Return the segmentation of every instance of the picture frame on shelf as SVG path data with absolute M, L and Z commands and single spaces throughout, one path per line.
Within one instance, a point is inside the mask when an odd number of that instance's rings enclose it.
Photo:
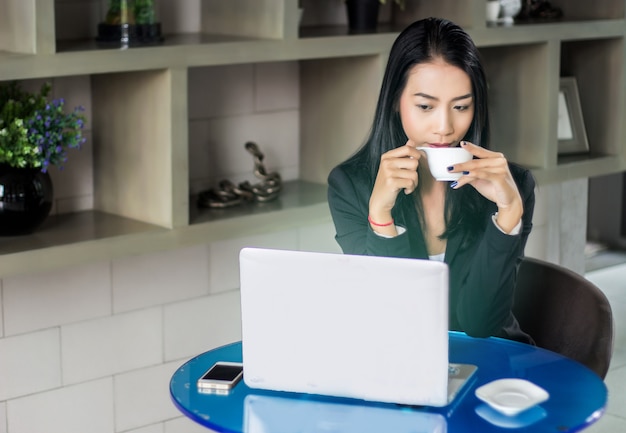
M 577 83 L 575 77 L 561 77 L 558 104 L 558 124 L 557 128 L 558 146 L 558 151 L 559 155 L 583 153 L 588 152 L 589 148 L 578 90 Z

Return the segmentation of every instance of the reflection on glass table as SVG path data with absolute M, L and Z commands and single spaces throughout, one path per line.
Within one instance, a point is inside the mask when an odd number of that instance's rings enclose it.
M 457 332 L 449 332 L 450 362 L 478 365 L 474 379 L 452 403 L 443 407 L 419 407 L 307 394 L 265 391 L 249 388 L 242 380 L 228 394 L 203 394 L 196 388 L 196 381 L 216 361 L 242 362 L 241 342 L 226 345 L 206 352 L 186 362 L 173 375 L 170 382 L 170 391 L 174 404 L 187 416 L 198 423 L 218 432 L 239 433 L 276 433 L 309 432 L 362 433 L 377 432 L 449 433 L 472 432 L 488 433 L 510 431 L 517 433 L 563 433 L 581 431 L 601 417 L 607 404 L 607 389 L 601 378 L 585 366 L 555 353 L 539 348 L 498 338 L 472 338 Z M 513 416 L 508 416 L 494 409 L 476 396 L 475 391 L 481 386 L 503 378 L 523 379 L 540 387 L 548 393 L 549 398 Z

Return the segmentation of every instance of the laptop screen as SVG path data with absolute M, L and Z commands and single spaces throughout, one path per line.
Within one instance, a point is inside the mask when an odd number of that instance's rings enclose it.
M 444 263 L 422 260 L 254 248 L 244 248 L 240 254 L 241 307 L 242 321 L 242 351 L 244 367 L 244 380 L 249 387 L 255 388 L 329 395 L 395 403 L 442 406 L 447 404 L 448 367 L 448 268 Z

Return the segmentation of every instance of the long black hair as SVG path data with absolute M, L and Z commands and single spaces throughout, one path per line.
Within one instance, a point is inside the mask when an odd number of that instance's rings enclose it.
M 479 53 L 471 38 L 462 28 L 450 21 L 438 18 L 428 18 L 414 22 L 401 32 L 392 46 L 382 83 L 373 123 L 367 141 L 351 159 L 370 172 L 372 188 L 377 174 L 382 154 L 407 143 L 408 138 L 403 129 L 399 113 L 399 101 L 408 79 L 408 73 L 415 65 L 430 62 L 438 58 L 464 71 L 470 77 L 474 103 L 474 116 L 469 128 L 463 139 L 489 149 L 489 126 L 487 84 Z M 459 229 L 477 235 L 484 226 L 484 210 L 487 205 L 486 201 L 472 186 L 465 186 L 457 190 L 450 189 L 446 196 L 446 230 L 442 237 L 447 238 Z M 402 208 L 416 205 L 413 197 L 399 194 L 396 207 Z M 421 205 L 417 200 L 418 212 Z

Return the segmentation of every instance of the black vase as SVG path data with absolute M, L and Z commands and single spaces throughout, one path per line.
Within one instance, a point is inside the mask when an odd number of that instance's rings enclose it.
M 38 168 L 16 168 L 0 163 L 0 236 L 13 236 L 30 234 L 43 223 L 49 214 L 52 206 L 53 192 L 53 187 L 49 173 L 44 173 Z
M 346 4 L 348 20 L 348 25 L 350 33 L 371 33 L 376 32 L 377 29 L 380 0 L 346 0 L 345 4 Z

